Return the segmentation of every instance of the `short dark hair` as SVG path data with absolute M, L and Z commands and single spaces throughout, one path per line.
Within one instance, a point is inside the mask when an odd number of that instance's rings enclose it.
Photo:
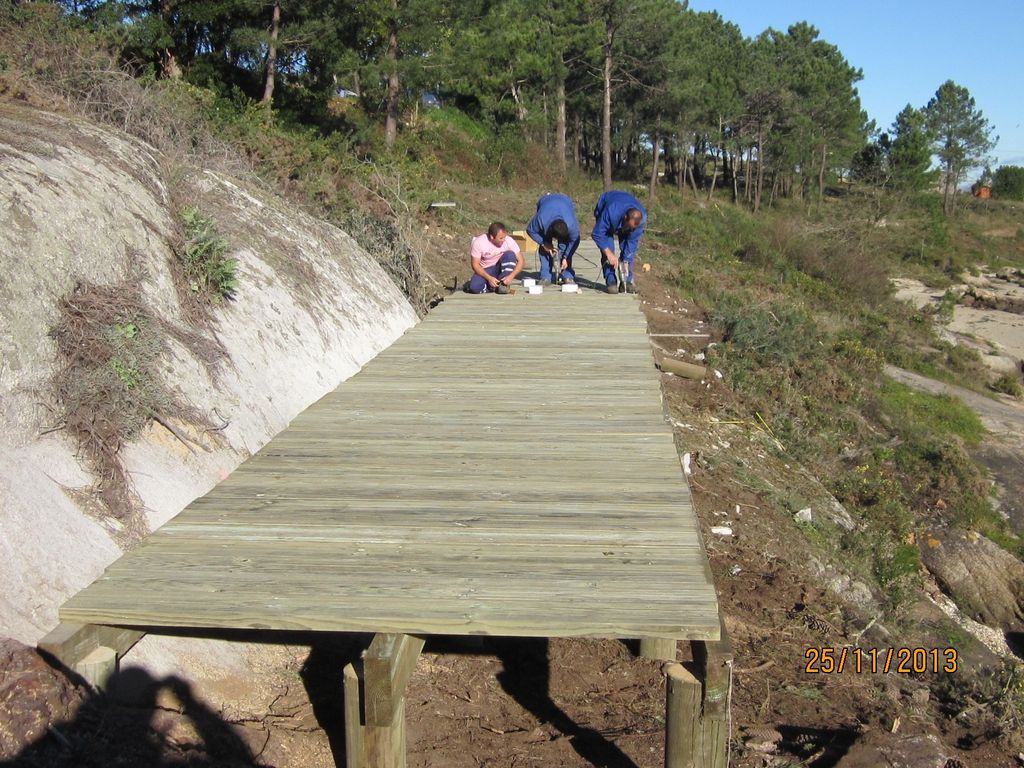
M 488 236 L 492 237 L 496 236 L 499 231 L 503 231 L 508 232 L 507 228 L 504 223 L 496 221 L 490 224 L 487 231 Z
M 551 240 L 556 239 L 561 243 L 567 243 L 569 236 L 569 232 L 567 224 L 562 220 L 555 220 L 548 228 L 546 234 L 547 239 Z

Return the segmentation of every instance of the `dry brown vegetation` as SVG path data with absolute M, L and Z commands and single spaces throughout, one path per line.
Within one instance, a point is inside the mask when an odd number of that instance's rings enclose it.
M 207 420 L 168 386 L 163 364 L 169 338 L 175 340 L 213 371 L 221 354 L 216 344 L 155 316 L 144 304 L 138 289 L 140 274 L 121 282 L 106 287 L 81 282 L 60 303 L 60 317 L 51 332 L 57 346 L 57 365 L 51 382 L 60 411 L 59 425 L 73 436 L 96 479 L 96 491 L 111 515 L 127 524 L 138 525 L 139 503 L 119 456 L 121 449 L 155 419 L 188 443 L 194 443 L 168 421 L 181 418 L 202 426 L 210 426 Z

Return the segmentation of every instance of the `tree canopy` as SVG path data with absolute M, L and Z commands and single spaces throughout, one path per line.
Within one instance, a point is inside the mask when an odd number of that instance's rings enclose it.
M 605 178 L 650 179 L 652 196 L 659 179 L 711 195 L 719 185 L 756 210 L 782 196 L 823 198 L 826 180 L 851 172 L 856 178 L 911 192 L 927 187 L 932 154 L 939 159 L 948 200 L 968 169 L 981 163 L 992 146 L 991 129 L 965 88 L 947 81 L 923 110 L 907 105 L 888 132 L 868 142 L 871 127 L 856 90 L 863 74 L 811 24 L 801 21 L 784 31 L 769 29 L 751 40 L 715 12 L 695 12 L 677 0 L 247 0 L 60 0 L 64 11 L 106 34 L 135 73 L 189 80 L 227 95 L 260 101 L 291 120 L 329 132 L 376 129 L 380 145 L 391 146 L 402 129 L 402 116 L 417 108 L 424 93 L 464 112 L 498 132 L 508 131 L 547 145 L 561 171 L 570 161 Z M 354 98 L 364 119 L 354 120 L 350 111 L 329 108 L 339 94 Z
M 996 197 L 1015 200 L 1024 200 L 1024 167 L 1016 166 L 999 166 L 993 176 L 992 192 Z

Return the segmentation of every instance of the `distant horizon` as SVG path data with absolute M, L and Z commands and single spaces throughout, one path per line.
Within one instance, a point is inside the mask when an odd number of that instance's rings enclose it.
M 869 1 L 856 4 L 836 4 L 797 0 L 765 0 L 757 5 L 739 0 L 689 0 L 691 11 L 717 11 L 724 20 L 736 24 L 747 38 L 754 38 L 770 27 L 782 31 L 803 20 L 819 30 L 819 38 L 838 47 L 850 65 L 863 71 L 864 78 L 856 84 L 862 107 L 880 131 L 888 131 L 898 114 L 907 104 L 922 109 L 947 79 L 966 87 L 999 138 L 992 153 L 992 170 L 1001 165 L 1024 166 L 1024 44 L 1024 0 L 991 0 L 973 12 L 950 0 L 889 2 Z M 941 44 L 954 35 L 956 39 L 949 54 L 944 52 Z M 970 181 L 976 180 L 980 169 L 971 169 Z

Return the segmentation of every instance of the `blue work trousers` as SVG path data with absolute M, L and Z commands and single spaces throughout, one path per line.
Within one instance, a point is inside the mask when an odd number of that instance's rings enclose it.
M 507 251 L 502 253 L 499 261 L 489 267 L 484 267 L 483 270 L 493 277 L 500 279 L 505 276 L 514 272 L 518 260 L 516 252 L 511 251 Z M 474 274 L 469 283 L 468 288 L 468 293 L 478 294 L 487 292 L 491 290 L 486 281 L 480 275 Z
M 602 251 L 601 258 L 601 263 L 604 277 L 607 285 L 616 285 L 618 281 L 616 272 L 616 268 L 611 266 L 605 254 Z M 619 261 L 626 276 L 626 283 L 633 283 L 634 279 L 634 266 L 632 258 L 624 258 L 620 253 Z
M 563 257 L 560 249 L 558 249 L 554 257 L 542 251 L 539 252 L 540 264 L 540 279 L 545 280 L 553 281 L 559 265 Z M 575 282 L 575 276 L 572 266 L 572 257 L 570 256 L 566 259 L 567 263 L 567 267 L 561 274 L 563 279 L 569 279 Z

